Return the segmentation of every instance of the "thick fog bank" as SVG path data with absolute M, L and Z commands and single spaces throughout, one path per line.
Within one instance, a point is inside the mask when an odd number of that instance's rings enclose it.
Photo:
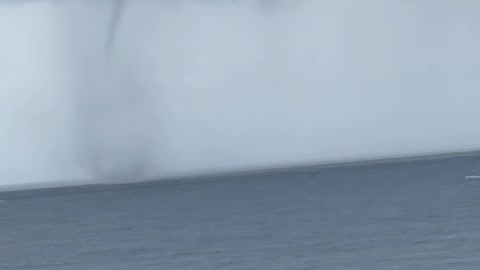
M 480 97 L 480 31 L 477 13 L 480 3 L 465 0 L 419 1 L 342 0 L 330 1 L 207 1 L 127 1 L 118 18 L 113 37 L 108 34 L 113 9 L 110 1 L 71 1 L 0 4 L 0 106 L 0 183 L 70 179 L 89 177 L 112 178 L 133 178 L 292 164 L 333 161 L 479 149 L 480 128 L 476 126 Z
M 14 2 L 6 3 L 0 2 L 0 184 L 5 184 L 40 181 L 57 180 L 81 176 L 81 170 L 76 164 L 72 152 L 75 143 L 71 133 L 72 114 L 69 93 L 65 86 L 65 78 L 70 75 L 67 70 L 60 66 L 60 49 L 59 36 L 52 21 L 52 13 L 49 4 L 43 2 L 24 4 L 18 4 Z

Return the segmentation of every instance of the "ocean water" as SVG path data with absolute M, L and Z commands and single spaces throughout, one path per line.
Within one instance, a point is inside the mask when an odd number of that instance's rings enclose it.
M 480 174 L 479 157 L 463 157 L 348 167 L 295 169 L 285 171 L 187 181 L 108 186 L 97 186 L 0 193 L 0 269 L 76 269 L 80 270 L 155 269 L 223 269 L 227 270 L 268 269 L 436 269 L 480 269 L 480 182 L 464 180 L 466 175 Z

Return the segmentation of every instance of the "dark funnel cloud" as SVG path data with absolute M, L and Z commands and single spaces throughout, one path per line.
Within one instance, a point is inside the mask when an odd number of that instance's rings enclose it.
M 116 37 L 123 13 L 124 13 L 127 0 L 113 0 L 112 3 L 112 9 L 109 22 L 108 23 L 107 40 L 106 38 L 105 52 L 107 60 L 108 61 L 113 53 Z
M 150 126 L 151 112 L 149 112 L 149 87 L 141 79 L 142 67 L 122 60 L 121 52 L 117 53 L 117 40 L 122 34 L 122 27 L 127 1 L 121 0 L 104 2 L 84 2 L 65 4 L 59 4 L 59 10 L 70 8 L 77 11 L 77 17 L 70 18 L 70 24 L 65 28 L 66 35 L 77 41 L 80 35 L 85 34 L 82 44 L 67 43 L 66 51 L 71 53 L 70 69 L 75 71 L 71 77 L 76 83 L 71 89 L 74 106 L 78 159 L 88 174 L 102 181 L 127 181 L 142 179 L 149 165 L 151 157 L 152 146 L 149 137 L 151 133 Z M 87 19 L 82 20 L 81 16 L 87 15 L 90 10 L 92 15 L 90 25 Z

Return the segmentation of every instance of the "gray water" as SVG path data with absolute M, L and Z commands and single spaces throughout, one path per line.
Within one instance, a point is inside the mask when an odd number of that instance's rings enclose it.
M 479 157 L 464 157 L 351 167 L 294 169 L 286 171 L 227 177 L 215 177 L 195 181 L 163 182 L 109 186 L 94 186 L 0 193 L 0 262 L 1 269 L 243 269 L 478 269 L 480 244 L 480 182 L 466 181 L 464 176 L 480 172 Z

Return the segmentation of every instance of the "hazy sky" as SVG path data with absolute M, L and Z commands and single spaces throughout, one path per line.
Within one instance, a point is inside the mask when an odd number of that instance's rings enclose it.
M 111 7 L 108 1 L 41 1 L 18 4 L 0 4 L 0 184 L 99 177 L 137 176 L 141 174 L 165 176 L 179 174 L 311 162 L 318 162 L 479 149 L 480 128 L 476 126 L 480 97 L 480 31 L 477 13 L 480 2 L 464 0 L 363 0 L 313 0 L 275 2 L 198 0 L 194 1 L 129 1 L 120 22 L 111 62 L 105 62 L 104 48 Z

